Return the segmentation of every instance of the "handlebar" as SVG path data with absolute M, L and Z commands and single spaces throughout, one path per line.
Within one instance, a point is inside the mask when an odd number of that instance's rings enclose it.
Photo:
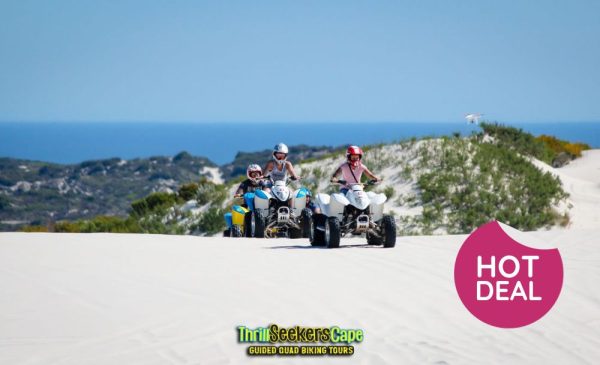
M 286 177 L 285 184 L 286 182 L 286 186 L 290 181 L 293 182 L 298 182 L 302 180 L 302 177 L 298 176 L 297 178 L 290 177 Z M 274 182 L 271 178 L 270 176 L 263 176 L 256 179 L 261 180 L 269 180 L 273 182 Z
M 341 179 L 341 180 L 334 181 L 330 181 L 334 184 L 345 185 L 360 185 L 364 187 L 370 186 L 378 184 L 381 180 L 369 180 L 365 183 L 352 183 L 348 184 L 346 180 Z

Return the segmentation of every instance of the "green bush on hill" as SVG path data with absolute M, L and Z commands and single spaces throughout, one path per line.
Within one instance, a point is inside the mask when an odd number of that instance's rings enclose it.
M 144 198 L 134 201 L 131 205 L 133 213 L 138 216 L 143 216 L 148 214 L 160 208 L 173 205 L 177 203 L 182 203 L 181 199 L 175 194 L 164 192 L 156 192 L 149 195 Z
M 178 191 L 178 195 L 185 201 L 188 201 L 197 197 L 199 187 L 198 184 L 194 183 L 191 183 L 187 184 L 181 185 Z
M 494 138 L 494 144 L 502 148 L 511 149 L 521 154 L 531 156 L 550 164 L 556 155 L 554 151 L 543 142 L 536 138 L 531 134 L 523 131 L 522 129 L 501 125 L 497 123 L 488 123 L 482 122 L 480 125 L 484 133 Z
M 522 230 L 530 230 L 556 223 L 557 218 L 556 213 L 552 211 L 552 204 L 566 197 L 557 178 L 548 173 L 542 172 L 515 151 L 496 144 L 478 142 L 474 140 L 446 139 L 442 144 L 438 164 L 430 164 L 430 171 L 419 176 L 418 183 L 424 208 L 420 223 L 426 228 L 445 226 L 450 233 L 468 233 L 485 222 L 496 219 Z

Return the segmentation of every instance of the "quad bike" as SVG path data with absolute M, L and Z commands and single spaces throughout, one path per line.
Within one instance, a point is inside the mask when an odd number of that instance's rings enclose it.
M 350 188 L 346 194 L 336 193 L 330 195 L 321 193 L 316 195 L 316 202 L 322 213 L 314 216 L 313 232 L 310 243 L 314 246 L 325 246 L 330 249 L 339 247 L 341 238 L 348 234 L 359 235 L 366 234 L 367 243 L 371 245 L 381 245 L 388 248 L 394 247 L 396 240 L 396 226 L 394 218 L 389 215 L 383 215 L 383 206 L 387 198 L 383 193 L 365 192 L 363 187 L 375 184 L 371 180 L 366 184 L 349 184 Z M 338 184 L 345 185 L 347 181 L 339 180 Z
M 308 190 L 302 187 L 292 192 L 287 186 L 287 181 L 273 181 L 271 191 L 257 190 L 254 195 L 253 207 L 245 218 L 246 231 L 250 237 L 265 238 L 282 237 L 295 238 L 307 238 L 311 236 L 312 218 L 312 211 L 306 207 L 306 198 Z
M 227 228 L 223 233 L 223 237 L 250 237 L 250 231 L 246 229 L 247 213 L 253 209 L 253 205 L 255 193 L 249 192 L 242 195 L 236 195 L 235 198 L 244 198 L 244 205 L 233 205 L 231 212 L 225 213 L 224 216 L 226 222 Z

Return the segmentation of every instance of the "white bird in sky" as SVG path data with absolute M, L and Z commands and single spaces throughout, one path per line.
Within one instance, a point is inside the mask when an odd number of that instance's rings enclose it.
M 479 113 L 471 113 L 465 115 L 465 118 L 469 123 L 474 124 L 479 124 L 479 121 L 483 114 Z

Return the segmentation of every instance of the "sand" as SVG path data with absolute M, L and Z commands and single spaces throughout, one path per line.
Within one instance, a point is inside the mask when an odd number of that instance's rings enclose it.
M 121 234 L 0 233 L 0 364 L 268 364 L 272 363 L 443 364 L 515 363 L 520 364 L 594 364 L 600 360 L 600 237 L 599 217 L 598 151 L 590 151 L 582 158 L 557 172 L 570 191 L 573 204 L 572 225 L 566 229 L 521 233 L 520 239 L 559 248 L 565 268 L 563 291 L 553 309 L 542 319 L 526 327 L 511 330 L 494 328 L 479 321 L 463 307 L 453 284 L 454 259 L 466 235 L 399 237 L 395 249 L 370 248 L 363 239 L 344 239 L 339 250 L 311 248 L 306 240 L 233 239 L 206 237 Z M 236 326 L 258 327 L 272 324 L 330 327 L 363 328 L 366 337 L 352 357 L 273 357 L 249 358 L 245 353 L 247 345 L 237 343 Z

